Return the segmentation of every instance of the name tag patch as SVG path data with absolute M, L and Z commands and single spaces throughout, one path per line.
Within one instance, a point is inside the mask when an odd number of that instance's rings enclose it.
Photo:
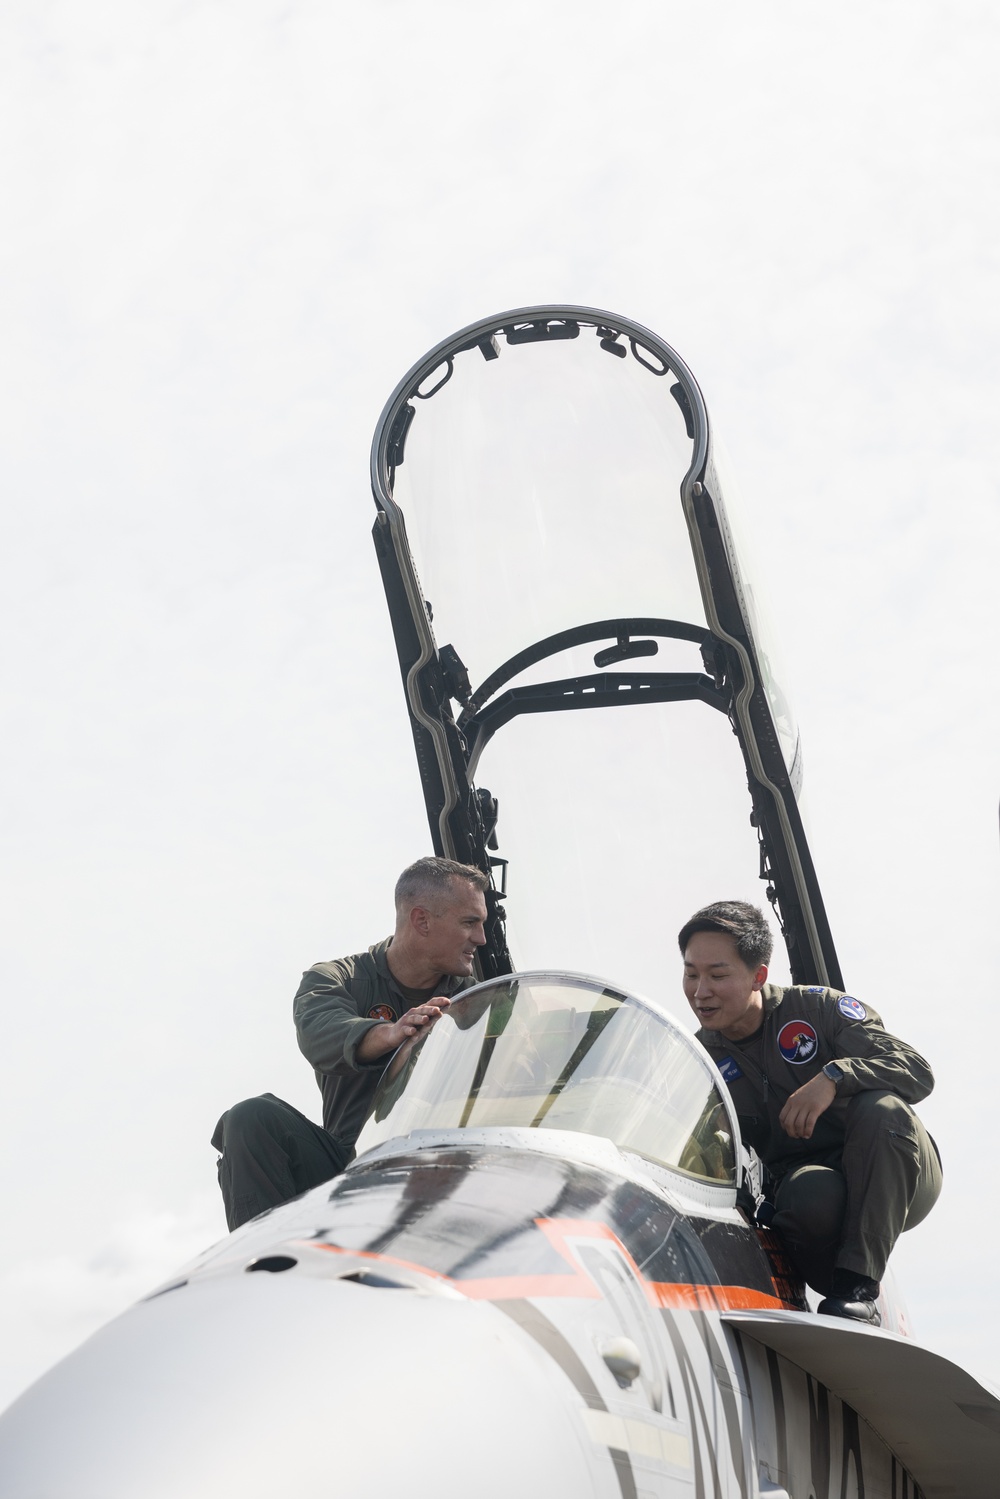
M 727 1056 L 718 1063 L 719 1071 L 726 1082 L 731 1082 L 743 1076 L 742 1070 L 732 1057 Z
M 844 995 L 837 1001 L 838 1008 L 843 1015 L 851 1020 L 864 1021 L 867 1017 L 866 1008 L 855 997 Z
M 811 1024 L 802 1020 L 793 1020 L 786 1023 L 778 1033 L 777 1043 L 782 1056 L 786 1061 L 794 1065 L 804 1064 L 813 1058 L 818 1048 L 817 1033 Z

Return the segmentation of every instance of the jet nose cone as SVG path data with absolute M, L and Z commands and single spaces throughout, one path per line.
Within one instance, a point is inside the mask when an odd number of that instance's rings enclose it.
M 325 1279 L 290 1273 L 236 1274 L 188 1283 L 140 1304 L 101 1331 L 19 1398 L 0 1419 L 0 1491 L 5 1499 L 239 1499 L 335 1499 L 399 1499 L 400 1495 L 441 1499 L 504 1499 L 597 1494 L 584 1454 L 579 1398 L 563 1375 L 522 1331 L 490 1304 L 375 1282 Z

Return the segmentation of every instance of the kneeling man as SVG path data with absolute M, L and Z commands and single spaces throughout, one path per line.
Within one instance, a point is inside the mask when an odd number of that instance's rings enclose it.
M 218 1173 L 230 1229 L 334 1177 L 352 1159 L 357 1138 L 390 1055 L 403 1041 L 433 1026 L 448 1007 L 452 996 L 475 983 L 475 952 L 485 941 L 487 877 L 477 868 L 439 857 L 426 857 L 407 867 L 395 888 L 395 935 L 354 956 L 313 965 L 304 975 L 293 1004 L 299 1048 L 314 1068 L 323 1099 L 323 1128 L 271 1093 L 248 1099 L 230 1108 L 219 1121 L 211 1142 L 219 1150 Z
M 773 938 L 762 913 L 752 904 L 717 902 L 696 912 L 679 933 L 685 995 L 700 1023 L 698 1038 L 714 1059 L 733 1097 L 744 1142 L 756 1151 L 770 1173 L 773 1220 L 804 1280 L 825 1297 L 817 1310 L 879 1326 L 877 1300 L 886 1262 L 899 1234 L 924 1219 L 942 1188 L 938 1149 L 910 1106 L 929 1095 L 934 1083 L 928 1063 L 911 1047 L 886 1031 L 877 1012 L 851 995 L 819 986 L 782 987 L 766 983 Z

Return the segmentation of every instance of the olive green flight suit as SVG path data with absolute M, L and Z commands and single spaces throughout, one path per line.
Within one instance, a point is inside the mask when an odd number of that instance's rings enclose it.
M 377 1023 L 397 1020 L 410 1008 L 436 995 L 451 997 L 477 983 L 474 977 L 442 976 L 431 990 L 417 991 L 403 988 L 389 970 L 387 954 L 391 939 L 386 939 L 362 953 L 340 960 L 317 963 L 304 974 L 294 1000 L 293 1011 L 299 1048 L 314 1068 L 323 1099 L 323 1127 L 350 1152 L 366 1118 L 378 1081 L 390 1058 L 383 1056 L 368 1064 L 357 1061 L 357 1049 L 362 1037 Z
M 316 964 L 304 974 L 294 1001 L 294 1016 L 299 1047 L 315 1069 L 323 1100 L 323 1128 L 271 1093 L 240 1101 L 221 1116 L 211 1142 L 219 1151 L 218 1174 L 230 1229 L 336 1176 L 353 1157 L 354 1146 L 389 1058 L 383 1055 L 370 1063 L 358 1062 L 356 1052 L 362 1036 L 374 1025 L 395 1021 L 414 1006 L 436 995 L 450 996 L 475 984 L 473 977 L 442 976 L 431 989 L 416 991 L 400 985 L 390 970 L 386 956 L 391 938 L 361 953 L 339 960 Z
M 885 1030 L 878 1012 L 843 992 L 817 986 L 782 987 L 768 984 L 763 987 L 763 1022 L 755 1034 L 736 1042 L 702 1028 L 697 1034 L 724 1076 L 733 1098 L 744 1142 L 756 1151 L 772 1176 L 773 1226 L 781 1233 L 806 1282 L 828 1295 L 833 1269 L 844 1269 L 879 1282 L 899 1233 L 924 1219 L 941 1191 L 941 1166 L 936 1146 L 911 1107 L 930 1093 L 934 1080 L 927 1062 L 910 1046 Z M 791 1139 L 778 1122 L 787 1098 L 833 1061 L 843 1073 L 833 1104 L 818 1118 L 811 1140 Z

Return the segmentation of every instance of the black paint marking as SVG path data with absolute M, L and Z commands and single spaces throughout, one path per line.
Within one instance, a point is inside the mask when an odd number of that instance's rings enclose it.
M 853 1458 L 857 1489 L 857 1499 L 865 1499 L 865 1491 L 864 1468 L 861 1449 L 861 1440 L 858 1415 L 850 1406 L 842 1404 L 843 1444 L 842 1469 L 840 1499 L 847 1499 L 848 1469 L 848 1459 Z
M 609 1227 L 649 1281 L 699 1285 L 735 1285 L 774 1294 L 772 1268 L 753 1227 L 698 1219 L 687 1221 L 657 1192 L 602 1169 L 514 1150 L 442 1146 L 415 1153 L 411 1148 L 388 1160 L 355 1163 L 330 1187 L 328 1216 L 320 1230 L 323 1240 L 344 1249 L 389 1254 L 456 1279 L 549 1273 L 555 1251 L 537 1230 L 537 1218 L 587 1219 Z
M 688 1419 L 689 1438 L 694 1468 L 695 1499 L 705 1499 L 705 1490 L 700 1448 L 693 1419 L 693 1405 L 687 1371 L 687 1360 L 682 1348 L 679 1352 L 677 1346 L 679 1336 L 673 1325 L 673 1320 L 669 1312 L 664 1311 L 663 1316 L 678 1361 Z
M 749 1407 L 754 1459 L 756 1463 L 759 1450 L 759 1442 L 756 1418 L 756 1403 L 753 1398 L 752 1385 L 742 1335 L 734 1331 L 733 1335 L 738 1352 L 741 1366 L 744 1387 L 747 1392 L 747 1399 Z
M 526 1300 L 506 1300 L 492 1303 L 496 1310 L 506 1315 L 538 1343 L 568 1377 L 589 1408 L 602 1411 L 607 1411 L 607 1405 L 579 1356 L 565 1337 L 532 1303 Z M 629 1453 L 612 1448 L 608 1448 L 623 1499 L 638 1499 Z
M 696 1475 L 696 1499 L 706 1499 L 705 1479 L 700 1459 L 700 1446 L 696 1438 L 695 1409 L 700 1418 L 701 1426 L 705 1436 L 711 1473 L 713 1497 L 723 1492 L 720 1482 L 713 1435 L 694 1368 L 673 1318 L 668 1312 L 664 1317 L 680 1368 L 684 1385 L 689 1418 L 690 1441 L 695 1457 Z
M 746 1466 L 742 1424 L 740 1418 L 740 1411 L 736 1392 L 717 1380 L 717 1386 L 725 1418 L 732 1466 L 738 1482 L 740 1499 L 747 1499 L 748 1493 L 745 1470 Z M 725 1345 L 715 1336 L 714 1329 L 707 1317 L 701 1316 L 698 1320 L 703 1341 L 712 1367 L 725 1367 Z
M 621 1491 L 622 1499 L 638 1499 L 637 1490 L 632 1469 L 631 1461 L 628 1453 L 617 1449 L 609 1448 L 609 1452 L 613 1462 Z
M 766 1354 L 771 1386 L 774 1411 L 774 1423 L 779 1471 L 783 1476 L 788 1474 L 788 1461 L 787 1437 L 783 1389 L 778 1355 L 772 1349 L 766 1348 Z
M 607 1405 L 582 1361 L 570 1343 L 548 1318 L 528 1300 L 519 1299 L 491 1302 L 495 1309 L 507 1316 L 532 1337 L 559 1366 L 591 1409 L 606 1411 Z
M 827 1387 L 806 1375 L 810 1420 L 810 1452 L 812 1481 L 816 1499 L 829 1499 L 831 1448 L 832 1444 L 829 1393 Z M 895 1476 L 893 1476 L 893 1499 L 895 1499 Z

